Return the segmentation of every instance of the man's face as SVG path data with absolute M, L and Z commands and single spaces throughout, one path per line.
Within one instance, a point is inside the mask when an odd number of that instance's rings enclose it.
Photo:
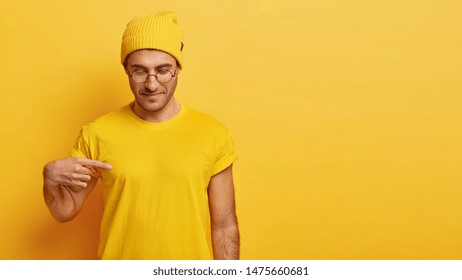
M 151 113 L 160 112 L 167 107 L 173 99 L 172 97 L 176 88 L 178 75 L 180 70 L 174 57 L 167 53 L 157 50 L 138 50 L 128 55 L 127 57 L 125 70 L 128 75 L 146 73 L 152 75 L 147 77 L 146 82 L 136 82 L 131 78 L 129 78 L 130 87 L 134 95 L 137 109 L 141 110 L 145 113 Z M 154 75 L 158 73 L 165 73 L 168 70 L 175 75 L 171 80 L 165 83 L 159 83 Z

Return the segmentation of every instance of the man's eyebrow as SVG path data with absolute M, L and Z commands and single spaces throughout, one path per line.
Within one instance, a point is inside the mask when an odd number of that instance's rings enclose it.
M 173 65 L 169 63 L 165 63 L 163 64 L 162 64 L 156 67 L 155 69 L 158 70 L 164 68 L 171 68 Z
M 164 68 L 171 68 L 173 65 L 169 63 L 163 63 L 165 64 L 161 64 L 155 67 L 155 70 L 158 70 Z M 145 70 L 149 70 L 148 69 L 146 66 L 139 64 L 134 64 L 129 67 L 136 68 L 140 68 Z

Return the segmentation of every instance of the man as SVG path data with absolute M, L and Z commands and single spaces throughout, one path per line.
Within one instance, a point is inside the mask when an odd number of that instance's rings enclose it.
M 239 259 L 239 234 L 235 212 L 232 164 L 237 159 L 228 130 L 216 120 L 205 114 L 194 111 L 176 100 L 174 93 L 183 64 L 183 50 L 182 33 L 177 24 L 176 16 L 170 12 L 161 12 L 153 15 L 135 18 L 128 24 L 122 39 L 121 58 L 134 98 L 132 103 L 102 117 L 83 127 L 69 158 L 54 161 L 47 164 L 44 169 L 44 199 L 53 217 L 60 222 L 69 221 L 76 216 L 100 177 L 103 189 L 104 205 L 98 254 L 101 259 Z

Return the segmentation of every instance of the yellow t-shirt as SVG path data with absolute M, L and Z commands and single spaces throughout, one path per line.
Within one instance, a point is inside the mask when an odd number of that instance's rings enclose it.
M 183 105 L 177 115 L 168 121 L 157 123 L 147 122 L 136 116 L 128 105 L 118 110 L 103 116 L 83 127 L 70 156 L 87 158 L 109 163 L 113 166 L 112 170 L 100 172 L 103 189 L 104 209 L 98 255 L 102 259 L 213 259 L 211 240 L 210 219 L 207 188 L 211 177 L 228 167 L 237 159 L 228 130 L 213 118 L 205 114 L 194 111 Z

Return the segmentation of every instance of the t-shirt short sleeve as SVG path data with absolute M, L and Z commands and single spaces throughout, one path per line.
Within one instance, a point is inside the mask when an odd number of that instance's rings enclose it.
M 234 147 L 233 141 L 231 137 L 229 132 L 228 131 L 222 139 L 221 139 L 219 148 L 218 149 L 218 153 L 213 172 L 212 176 L 217 174 L 225 169 L 231 165 L 238 158 L 235 152 Z
M 71 150 L 70 152 L 70 156 L 73 157 L 87 158 L 91 159 L 91 154 L 87 140 L 85 127 L 80 131 L 79 135 L 76 140 L 74 146 Z

